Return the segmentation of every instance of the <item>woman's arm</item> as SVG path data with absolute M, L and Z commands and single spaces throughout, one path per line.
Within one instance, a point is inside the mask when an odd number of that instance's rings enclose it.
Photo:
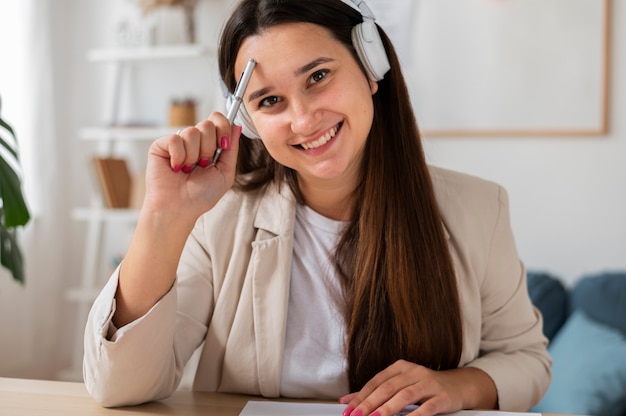
M 117 307 L 113 320 L 116 326 L 121 327 L 143 315 L 172 287 L 178 262 L 187 237 L 199 216 L 213 207 L 234 182 L 238 140 L 240 129 L 230 127 L 227 120 L 220 114 L 214 113 L 210 118 L 175 135 L 167 136 L 156 141 L 150 148 L 146 173 L 146 194 L 134 235 L 122 265 L 116 297 Z M 215 166 L 209 164 L 217 146 L 218 139 L 223 147 L 229 148 Z
M 188 305 L 178 305 L 175 281 L 180 256 L 186 245 L 198 246 L 202 243 L 189 235 L 198 217 L 213 207 L 233 183 L 239 129 L 234 127 L 230 150 L 223 153 L 217 167 L 205 165 L 202 161 L 216 148 L 201 142 L 213 143 L 219 134 L 223 116 L 213 114 L 212 118 L 180 133 L 159 139 L 151 146 L 147 170 L 147 191 L 134 236 L 124 260 L 94 304 L 89 316 L 85 333 L 84 377 L 87 388 L 97 401 L 106 406 L 129 405 L 166 397 L 173 392 L 180 380 L 185 363 L 203 339 L 212 298 L 210 283 L 206 277 L 199 274 L 190 277 L 187 284 L 201 301 Z M 184 172 L 182 166 L 192 166 L 190 160 L 197 160 L 197 165 L 190 171 Z M 205 274 L 210 269 L 206 263 L 202 268 Z
M 547 351 L 547 341 L 542 331 L 542 318 L 537 309 L 533 306 L 528 293 L 525 268 L 519 257 L 510 224 L 508 196 L 505 190 L 499 186 L 498 199 L 499 207 L 497 220 L 491 238 L 485 270 L 480 289 L 481 315 L 481 334 L 479 348 L 480 356 L 465 365 L 480 369 L 491 376 L 497 388 L 500 410 L 513 411 L 526 411 L 538 402 L 548 388 L 551 378 L 551 360 Z
M 455 206 L 447 213 L 455 218 L 450 231 L 455 239 L 468 247 L 466 251 L 470 254 L 459 262 L 469 269 L 457 272 L 477 275 L 467 278 L 472 284 L 464 289 L 475 291 L 476 298 L 469 307 L 478 311 L 473 317 L 466 316 L 480 334 L 465 335 L 464 340 L 475 338 L 478 357 L 464 364 L 463 368 L 437 372 L 406 361 L 397 362 L 374 377 L 361 391 L 342 398 L 340 402 L 349 404 L 347 414 L 360 411 L 362 416 L 379 412 L 379 416 L 393 415 L 407 405 L 418 402 L 424 403 L 413 415 L 429 416 L 463 409 L 480 408 L 498 408 L 509 411 L 526 411 L 540 400 L 550 381 L 550 359 L 546 349 L 547 341 L 543 335 L 541 317 L 531 303 L 527 291 L 524 267 L 519 258 L 510 225 L 507 193 L 503 188 L 489 185 L 476 188 L 481 190 L 471 197 L 475 205 L 467 212 L 468 205 L 463 197 L 449 204 Z M 472 183 L 462 179 L 449 186 L 454 190 L 458 188 L 473 188 Z M 469 293 L 465 293 L 465 298 L 474 297 Z

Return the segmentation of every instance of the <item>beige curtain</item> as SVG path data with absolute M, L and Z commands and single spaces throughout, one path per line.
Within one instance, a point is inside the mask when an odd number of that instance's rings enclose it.
M 63 158 L 65 145 L 57 140 L 57 116 L 55 112 L 55 64 L 53 27 L 54 7 L 64 6 L 51 0 L 26 0 L 14 1 L 0 0 L 0 93 L 2 97 L 3 115 L 14 127 L 20 147 L 24 178 L 24 191 L 31 210 L 32 220 L 19 234 L 25 259 L 26 283 L 23 287 L 13 282 L 8 273 L 0 269 L 0 325 L 3 329 L 0 336 L 0 376 L 17 377 L 53 378 L 63 364 L 59 355 L 62 335 L 61 311 L 65 304 L 61 298 L 66 284 L 63 269 L 64 244 L 67 240 L 68 211 L 66 192 L 63 186 L 67 162 Z

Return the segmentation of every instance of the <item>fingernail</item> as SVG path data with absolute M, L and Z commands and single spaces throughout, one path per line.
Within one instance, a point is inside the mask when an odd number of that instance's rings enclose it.
M 198 166 L 203 167 L 203 168 L 208 166 L 210 164 L 211 160 L 208 158 L 201 158 L 198 162 Z
M 380 412 L 376 411 L 376 412 L 370 414 L 370 416 L 381 416 Z
M 183 165 L 182 171 L 185 173 L 190 173 L 193 169 L 193 165 L 185 165 L 184 167 Z
M 228 136 L 222 136 L 220 140 L 220 147 L 224 150 L 228 150 L 229 146 L 229 140 Z
M 362 412 L 360 409 L 357 409 L 353 411 L 350 415 L 351 416 L 362 416 L 363 413 Z
M 354 408 L 353 406 L 349 406 L 343 411 L 342 416 L 350 416 Z
M 179 165 L 176 165 L 173 169 L 174 172 L 179 172 L 182 168 L 182 164 L 177 164 Z

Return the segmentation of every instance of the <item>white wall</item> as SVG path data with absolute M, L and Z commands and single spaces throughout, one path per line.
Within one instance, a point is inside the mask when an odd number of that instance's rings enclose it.
M 510 197 L 513 226 L 521 256 L 529 269 L 549 271 L 572 283 L 585 274 L 610 269 L 626 270 L 626 155 L 626 2 L 613 1 L 610 132 L 604 137 L 432 138 L 424 139 L 429 161 L 434 164 L 474 174 L 499 182 L 507 188 Z M 62 167 L 60 180 L 67 187 L 60 191 L 67 195 L 68 216 L 61 220 L 70 224 L 57 243 L 66 246 L 63 271 L 48 278 L 56 283 L 43 294 L 37 276 L 30 276 L 27 288 L 17 287 L 0 271 L 0 326 L 5 328 L 0 338 L 0 375 L 52 378 L 68 363 L 75 352 L 72 338 L 76 311 L 75 306 L 60 299 L 63 289 L 77 283 L 81 271 L 85 226 L 68 220 L 70 208 L 86 204 L 89 184 L 85 174 L 85 158 L 93 148 L 76 138 L 78 128 L 103 121 L 103 101 L 109 88 L 106 69 L 85 61 L 87 49 L 113 44 L 112 24 L 120 4 L 131 0 L 55 0 L 54 27 L 55 63 L 53 67 L 57 95 L 55 112 L 60 146 L 64 149 L 63 159 L 55 162 Z M 223 10 L 229 6 L 230 0 L 200 0 L 205 18 L 199 22 L 200 39 L 210 42 L 215 40 Z M 29 328 L 35 325 L 52 326 L 53 339 L 42 340 Z M 166 104 L 142 103 L 138 108 L 149 108 L 152 115 L 165 118 Z M 180 68 L 172 67 L 162 78 L 180 79 Z M 60 309 L 61 315 L 41 320 L 41 313 L 34 313 L 37 309 L 53 313 Z M 206 91 L 205 79 L 199 89 Z M 202 111 L 208 111 L 208 98 Z

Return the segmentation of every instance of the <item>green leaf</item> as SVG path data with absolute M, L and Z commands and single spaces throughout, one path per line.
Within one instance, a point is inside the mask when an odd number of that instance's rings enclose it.
M 5 148 L 17 159 L 18 159 L 18 157 L 17 150 L 6 141 L 3 139 L 1 135 L 0 136 L 0 145 Z M 16 138 L 15 134 L 12 128 L 5 122 L 0 117 L 0 126 L 6 129 L 11 135 L 14 139 Z
M 11 126 L 6 123 L 1 117 L 0 120 L 0 126 L 4 127 L 6 129 L 10 132 L 13 137 L 15 137 L 15 134 Z
M 30 214 L 26 204 L 22 193 L 20 180 L 15 172 L 4 159 L 0 158 L 0 196 L 3 206 L 4 215 L 0 215 L 0 225 L 8 228 L 25 225 L 30 220 Z
M 12 273 L 13 278 L 21 284 L 25 284 L 24 268 L 23 259 L 17 243 L 17 239 L 15 234 L 15 230 L 9 230 L 4 228 L 0 228 L 0 263 Z
M 0 226 L 10 228 L 25 225 L 30 219 L 30 215 L 21 190 L 21 182 L 19 177 L 13 166 L 0 155 L 0 203 L 5 214 L 0 215 Z M 12 157 L 15 158 L 14 162 L 19 163 L 17 150 L 0 136 L 0 145 L 7 150 Z M 0 118 L 0 127 L 4 128 L 15 139 L 15 134 L 12 128 L 5 121 Z
M 0 118 L 0 245 L 0 265 L 8 269 L 15 280 L 23 284 L 25 280 L 22 255 L 16 237 L 16 227 L 25 225 L 31 218 L 21 190 L 21 180 L 19 174 L 19 158 L 15 133 L 9 124 Z M 14 138 L 15 144 L 11 144 L 7 139 L 7 133 Z

